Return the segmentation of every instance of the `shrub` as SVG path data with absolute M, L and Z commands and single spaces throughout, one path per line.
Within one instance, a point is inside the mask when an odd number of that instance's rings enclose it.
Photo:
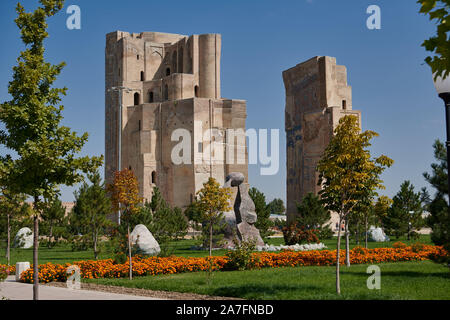
M 328 239 L 332 239 L 333 237 L 333 232 L 330 226 L 325 226 L 319 229 L 319 231 L 318 236 L 319 240 Z
M 425 247 L 426 246 L 422 243 L 415 243 L 411 245 L 411 249 L 412 251 L 417 253 L 423 251 Z
M 252 253 L 255 249 L 255 241 L 243 241 L 240 243 L 236 238 L 234 240 L 235 248 L 234 250 L 230 250 L 226 253 L 227 261 L 223 268 L 226 270 L 244 270 L 251 269 L 252 265 Z
M 400 248 L 402 249 L 407 247 L 407 245 L 402 242 L 396 242 L 394 243 L 393 243 L 392 247 L 395 248 Z
M 365 255 L 367 251 L 368 250 L 360 246 L 357 246 L 353 248 L 352 251 L 353 253 Z
M 319 230 L 313 229 L 306 230 L 303 226 L 299 228 L 295 222 L 289 226 L 284 228 L 283 227 L 283 232 L 284 240 L 286 245 L 290 245 L 306 243 L 319 243 L 319 239 L 317 235 Z

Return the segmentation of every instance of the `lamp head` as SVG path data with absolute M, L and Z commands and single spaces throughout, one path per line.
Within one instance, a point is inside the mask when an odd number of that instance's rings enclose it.
M 438 93 L 438 95 L 445 94 L 447 93 L 450 94 L 450 73 L 445 79 L 441 76 L 435 77 L 435 73 L 433 76 L 433 78 L 435 87 Z

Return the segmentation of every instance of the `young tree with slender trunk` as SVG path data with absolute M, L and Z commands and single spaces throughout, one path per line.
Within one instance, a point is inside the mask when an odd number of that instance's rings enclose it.
M 231 190 L 227 188 L 220 187 L 220 185 L 214 178 L 210 177 L 207 182 L 203 184 L 203 188 L 197 192 L 197 207 L 203 216 L 202 220 L 206 222 L 209 228 L 209 256 L 212 257 L 213 235 L 213 227 L 215 223 L 221 219 L 223 212 L 231 210 L 230 206 L 229 201 L 231 197 Z
M 384 170 L 392 165 L 393 160 L 383 155 L 372 160 L 368 147 L 371 145 L 370 140 L 379 134 L 372 131 L 367 131 L 361 132 L 357 117 L 353 116 L 345 116 L 339 120 L 339 124 L 334 131 L 335 135 L 332 138 L 317 166 L 319 174 L 319 183 L 322 187 L 320 195 L 328 210 L 335 211 L 339 216 L 339 226 L 345 221 L 351 215 L 362 196 L 369 190 L 374 193 L 376 189 L 383 188 L 382 181 L 379 177 Z M 336 293 L 341 294 L 340 283 L 340 262 L 341 228 L 339 227 L 338 232 L 336 256 Z
M 132 170 L 124 169 L 124 170 L 116 172 L 113 183 L 107 187 L 111 195 L 111 199 L 114 211 L 117 211 L 121 210 L 121 220 L 127 224 L 127 240 L 129 264 L 129 279 L 132 280 L 132 258 L 130 232 L 130 223 L 133 215 L 140 211 L 139 204 L 141 204 L 143 200 L 139 195 L 139 191 L 138 182 Z
M 88 137 L 87 133 L 79 136 L 69 128 L 61 125 L 63 107 L 60 103 L 61 95 L 65 95 L 67 88 L 53 88 L 52 86 L 65 64 L 52 65 L 44 60 L 44 40 L 48 37 L 47 28 L 47 18 L 54 16 L 63 8 L 64 0 L 40 0 L 41 5 L 33 12 L 27 13 L 22 5 L 18 3 L 16 9 L 18 16 L 15 21 L 21 32 L 21 38 L 25 46 L 18 59 L 18 65 L 13 68 L 13 79 L 9 84 L 8 91 L 13 99 L 0 105 L 0 121 L 4 124 L 5 130 L 0 131 L 0 143 L 15 153 L 15 159 L 9 154 L 0 156 L 0 184 L 5 186 L 14 193 L 22 193 L 33 198 L 34 219 L 33 260 L 33 297 L 36 301 L 39 297 L 38 256 L 39 218 L 43 208 L 45 199 L 53 199 L 59 192 L 59 185 L 73 185 L 83 180 L 82 172 L 87 172 L 101 165 L 103 157 L 83 157 L 77 158 L 76 154 L 80 152 Z

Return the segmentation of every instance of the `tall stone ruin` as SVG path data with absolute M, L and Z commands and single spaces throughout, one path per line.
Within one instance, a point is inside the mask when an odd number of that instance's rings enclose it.
M 316 166 L 331 138 L 340 118 L 346 115 L 352 115 L 357 116 L 361 125 L 361 111 L 352 110 L 352 89 L 347 83 L 347 71 L 345 66 L 337 65 L 335 57 L 317 56 L 299 64 L 283 72 L 283 77 L 286 93 L 285 122 L 286 138 L 287 197 L 286 213 L 288 223 L 293 222 L 297 214 L 297 208 L 296 203 L 300 202 L 306 194 L 310 192 L 317 194 L 320 189 Z
M 220 69 L 222 39 L 220 34 L 183 35 L 153 32 L 132 33 L 117 31 L 106 35 L 105 66 L 105 181 L 111 183 L 115 170 L 127 168 L 132 169 L 138 179 L 141 196 L 150 200 L 154 186 L 159 188 L 163 196 L 172 206 L 185 207 L 192 202 L 195 194 L 210 177 L 214 177 L 219 183 L 224 184 L 226 175 L 235 171 L 242 172 L 247 178 L 247 153 L 245 140 L 246 100 L 221 98 Z M 191 134 L 191 163 L 174 164 L 171 157 L 172 149 L 180 142 L 170 139 L 175 129 L 187 129 Z M 211 147 L 207 156 L 212 160 L 207 163 L 201 161 L 211 143 L 225 145 L 227 129 L 235 129 L 236 138 L 233 151 L 235 161 L 227 164 L 223 161 L 216 161 L 217 155 Z M 216 129 L 217 136 L 205 138 L 204 134 L 207 129 Z M 111 88 L 122 86 L 129 89 L 122 91 L 122 100 L 119 102 L 119 93 Z M 118 168 L 119 148 L 119 133 L 121 137 L 121 168 Z M 224 148 L 219 158 L 225 159 L 228 155 L 228 149 Z M 122 128 L 118 127 L 122 117 Z M 120 114 L 120 104 L 124 105 Z

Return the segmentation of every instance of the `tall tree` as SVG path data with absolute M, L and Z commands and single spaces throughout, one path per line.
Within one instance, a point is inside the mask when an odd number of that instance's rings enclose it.
M 335 211 L 339 216 L 339 226 L 352 213 L 362 196 L 369 192 L 376 194 L 375 190 L 383 188 L 383 182 L 380 178 L 381 173 L 388 167 L 392 166 L 393 160 L 383 155 L 373 160 L 368 149 L 371 145 L 370 140 L 374 137 L 379 135 L 376 132 L 368 131 L 361 132 L 358 122 L 358 118 L 354 116 L 344 116 L 339 120 L 339 124 L 334 131 L 335 135 L 332 138 L 317 166 L 319 174 L 319 185 L 323 186 L 320 192 L 321 198 L 328 210 Z M 340 295 L 340 260 L 341 228 L 338 229 L 336 263 L 336 291 Z
M 422 45 L 427 51 L 432 52 L 433 56 L 426 57 L 425 62 L 432 68 L 432 73 L 445 78 L 449 75 L 450 71 L 450 24 L 449 25 L 450 17 L 450 0 L 418 0 L 417 2 L 421 5 L 420 12 L 421 13 L 428 15 L 430 20 L 435 22 L 437 26 L 436 30 L 436 34 L 423 42 Z
M 446 149 L 443 143 L 438 140 L 436 140 L 433 146 L 434 150 L 434 155 L 436 162 L 430 165 L 432 169 L 431 173 L 424 173 L 425 178 L 433 187 L 436 191 L 433 200 L 428 204 L 427 208 L 430 213 L 427 222 L 432 229 L 431 238 L 434 243 L 438 245 L 443 245 L 450 253 L 450 220 L 448 200 L 448 173 Z M 450 261 L 450 255 L 447 255 L 447 260 Z
M 270 218 L 270 209 L 266 203 L 265 195 L 255 187 L 249 188 L 249 195 L 254 203 L 255 205 L 255 211 L 257 215 L 257 221 L 255 225 L 259 230 L 263 238 L 271 235 L 272 233 L 269 229 L 274 225 Z
M 432 186 L 436 191 L 437 195 L 444 195 L 448 197 L 448 183 L 447 176 L 448 172 L 446 148 L 442 142 L 436 139 L 433 145 L 435 159 L 437 162 L 431 164 L 432 172 L 430 173 L 426 172 L 422 174 L 424 177 Z
M 283 200 L 278 198 L 274 198 L 268 205 L 269 211 L 270 214 L 283 215 L 285 214 L 286 208 L 285 208 Z
M 229 203 L 231 196 L 231 190 L 228 188 L 223 188 L 214 178 L 210 177 L 207 182 L 203 183 L 203 188 L 197 192 L 197 207 L 202 215 L 202 220 L 207 224 L 209 231 L 209 256 L 212 257 L 213 231 L 214 224 L 222 218 L 223 212 L 231 210 Z
M 121 210 L 121 221 L 125 222 L 127 226 L 127 240 L 128 246 L 129 268 L 129 279 L 132 280 L 132 252 L 130 234 L 130 225 L 132 222 L 133 217 L 139 210 L 139 204 L 141 204 L 143 199 L 139 195 L 139 191 L 138 182 L 132 170 L 125 169 L 115 173 L 113 184 L 107 186 L 109 193 L 110 191 L 112 204 L 115 211 Z
M 34 280 L 33 295 L 34 299 L 38 299 L 38 254 L 39 216 L 44 206 L 43 199 L 52 199 L 58 194 L 60 184 L 72 185 L 82 181 L 83 177 L 80 171 L 86 172 L 91 169 L 100 166 L 103 158 L 76 157 L 76 153 L 80 152 L 88 137 L 86 133 L 79 136 L 69 128 L 61 125 L 63 106 L 59 104 L 61 100 L 60 96 L 66 93 L 67 88 L 52 88 L 53 84 L 65 64 L 52 65 L 44 60 L 44 40 L 48 37 L 47 28 L 47 18 L 53 16 L 63 8 L 64 0 L 40 0 L 41 5 L 33 12 L 27 13 L 22 5 L 18 3 L 16 9 L 18 16 L 15 21 L 21 32 L 21 37 L 26 49 L 20 53 L 17 66 L 13 67 L 13 78 L 7 90 L 13 99 L 0 105 L 0 120 L 5 125 L 5 130 L 0 131 L 0 143 L 16 154 L 16 160 L 9 154 L 0 157 L 0 173 L 1 185 L 7 186 L 12 192 L 25 194 L 32 197 L 34 202 L 34 247 L 33 260 Z
M 91 183 L 90 185 L 85 182 L 82 185 L 79 190 L 74 193 L 75 197 L 75 204 L 71 214 L 71 226 L 79 232 L 76 233 L 82 233 L 85 240 L 89 239 L 86 243 L 93 248 L 94 258 L 96 261 L 100 252 L 99 240 L 102 235 L 106 234 L 108 229 L 114 225 L 108 217 L 111 213 L 111 202 L 106 192 L 104 185 L 101 180 L 100 173 L 96 171 L 87 175 Z
M 421 192 L 414 192 L 414 187 L 410 181 L 404 181 L 401 185 L 398 193 L 393 198 L 393 202 L 383 223 L 388 233 L 397 237 L 397 238 L 406 234 L 409 241 L 412 232 L 416 229 L 420 229 L 424 223 L 422 216 L 423 213 L 421 200 Z

